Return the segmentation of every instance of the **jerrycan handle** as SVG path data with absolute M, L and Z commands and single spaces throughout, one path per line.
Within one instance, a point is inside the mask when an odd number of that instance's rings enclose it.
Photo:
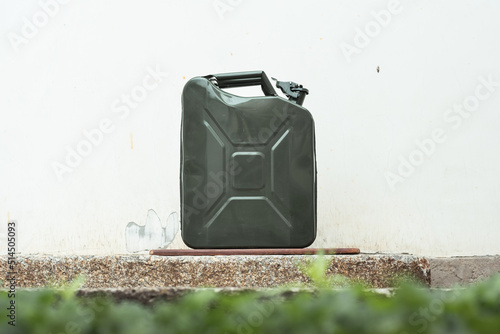
M 220 88 L 226 88 L 239 87 L 260 85 L 264 94 L 267 96 L 278 96 L 267 76 L 264 71 L 249 71 L 247 72 L 238 72 L 218 74 L 206 76 L 206 78 L 210 80 Z

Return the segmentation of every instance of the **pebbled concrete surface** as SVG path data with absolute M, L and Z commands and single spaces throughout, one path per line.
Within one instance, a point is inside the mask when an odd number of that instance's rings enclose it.
M 435 258 L 429 259 L 431 274 L 431 287 L 442 288 L 449 288 L 458 285 L 470 284 L 486 278 L 496 273 L 500 273 L 500 256 L 487 256 L 481 257 L 463 257 L 441 258 Z
M 106 297 L 106 300 L 119 303 L 129 301 L 139 302 L 144 305 L 152 305 L 157 302 L 166 302 L 175 301 L 188 294 L 199 291 L 208 290 L 219 294 L 228 295 L 244 293 L 250 293 L 258 291 L 262 292 L 269 291 L 268 297 L 275 298 L 286 299 L 302 292 L 307 292 L 314 295 L 317 292 L 313 289 L 307 288 L 287 288 L 277 291 L 270 289 L 228 288 L 211 288 L 207 289 L 203 288 L 175 287 L 169 287 L 167 288 L 125 288 L 91 289 L 80 289 L 75 292 L 77 296 L 83 298 Z M 392 296 L 395 290 L 391 288 L 370 289 L 372 292 L 387 296 Z M 339 287 L 338 291 L 343 290 Z M 34 289 L 25 289 L 28 290 L 36 290 Z
M 16 286 L 28 288 L 58 285 L 72 280 L 80 274 L 86 275 L 86 282 L 83 288 L 151 288 L 174 287 L 224 287 L 247 288 L 264 288 L 308 283 L 308 279 L 298 268 L 300 264 L 317 257 L 308 255 L 270 256 L 226 256 L 174 257 L 118 255 L 114 256 L 16 256 Z M 366 283 L 369 287 L 378 288 L 392 287 L 395 276 L 412 276 L 424 283 L 429 285 L 431 281 L 429 262 L 425 258 L 408 255 L 378 254 L 361 254 L 359 255 L 340 255 L 326 256 L 331 262 L 327 274 L 341 274 L 353 280 Z M 8 286 L 7 270 L 0 270 L 0 277 L 4 288 Z M 7 269 L 7 257 L 0 257 L 0 268 Z
M 129 288 L 85 289 L 79 289 L 76 293 L 77 297 L 88 298 L 103 296 L 114 302 L 133 301 L 138 302 L 144 305 L 151 305 L 157 302 L 175 301 L 188 294 L 199 291 L 208 290 L 203 288 L 177 287 L 169 287 L 165 288 Z M 217 293 L 227 295 L 259 291 L 265 291 L 266 289 L 229 288 L 209 288 L 209 290 Z M 290 297 L 299 292 L 306 291 L 313 293 L 313 289 L 308 289 L 290 288 L 279 292 L 276 296 L 285 298 Z M 379 289 L 378 293 L 390 293 L 390 291 L 386 291 L 383 289 Z

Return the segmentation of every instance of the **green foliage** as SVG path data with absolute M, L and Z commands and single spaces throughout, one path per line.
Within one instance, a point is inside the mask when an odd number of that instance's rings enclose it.
M 161 302 L 149 307 L 133 302 L 116 303 L 104 298 L 79 298 L 74 295 L 75 287 L 81 286 L 81 280 L 63 289 L 20 290 L 15 295 L 17 318 L 15 327 L 8 325 L 4 314 L 0 323 L 0 333 L 11 334 L 50 333 L 54 334 L 117 333 L 124 334 L 141 333 L 204 333 L 208 334 L 231 333 L 366 333 L 375 334 L 399 333 L 497 333 L 500 326 L 500 276 L 496 275 L 488 280 L 466 288 L 459 288 L 448 291 L 431 290 L 406 281 L 389 297 L 356 286 L 338 290 L 324 288 L 290 294 L 281 289 L 262 292 L 230 294 L 217 293 L 209 289 L 187 295 L 175 302 Z M 321 275 L 325 268 L 323 264 L 310 268 L 309 274 L 313 282 L 321 287 L 329 286 L 330 281 Z M 10 302 L 6 290 L 0 293 L 0 309 L 6 310 Z

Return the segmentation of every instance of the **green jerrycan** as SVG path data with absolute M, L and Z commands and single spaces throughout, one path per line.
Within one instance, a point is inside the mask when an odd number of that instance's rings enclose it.
M 301 105 L 309 90 L 293 82 L 276 80 L 276 86 L 286 95 L 287 99 L 277 95 L 273 86 L 263 71 L 228 73 L 193 78 L 186 83 L 182 95 L 181 153 L 180 183 L 181 189 L 181 232 L 184 242 L 191 248 L 300 248 L 309 246 L 316 238 L 316 170 L 314 121 L 309 111 Z M 227 88 L 260 85 L 265 96 L 240 97 L 223 89 Z

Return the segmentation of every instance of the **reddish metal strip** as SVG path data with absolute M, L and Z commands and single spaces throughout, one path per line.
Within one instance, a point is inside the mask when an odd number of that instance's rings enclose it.
M 311 255 L 321 253 L 328 255 L 353 254 L 359 254 L 360 252 L 359 248 L 315 248 L 293 249 L 287 248 L 283 249 L 277 248 L 275 249 L 161 249 L 151 250 L 149 254 L 151 255 L 164 256 L 205 256 L 228 255 Z

